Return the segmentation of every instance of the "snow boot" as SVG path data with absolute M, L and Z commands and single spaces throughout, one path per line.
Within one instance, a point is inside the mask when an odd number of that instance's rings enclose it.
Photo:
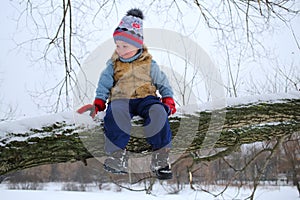
M 116 174 L 127 174 L 128 172 L 128 156 L 126 152 L 126 150 L 119 150 L 115 152 L 114 152 L 105 160 L 103 165 L 105 170 L 111 173 Z
M 172 179 L 173 175 L 172 176 L 171 166 L 169 162 L 169 149 L 167 148 L 162 148 L 152 153 L 152 158 L 150 168 L 151 170 L 156 176 L 159 180 L 163 180 Z

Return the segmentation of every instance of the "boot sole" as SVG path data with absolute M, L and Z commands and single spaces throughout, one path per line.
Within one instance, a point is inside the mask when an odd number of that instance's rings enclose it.
M 104 164 L 103 166 L 105 171 L 115 174 L 121 175 L 124 174 L 128 174 L 128 172 L 122 170 L 118 170 L 110 167 L 109 166 Z
M 156 171 L 152 171 L 154 175 L 155 175 L 157 179 L 162 180 L 169 180 L 173 178 L 173 174 L 171 173 L 169 173 L 161 174 Z

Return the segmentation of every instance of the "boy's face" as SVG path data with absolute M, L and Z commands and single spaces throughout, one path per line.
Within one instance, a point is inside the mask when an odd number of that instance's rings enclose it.
M 130 44 L 123 41 L 118 40 L 114 43 L 116 43 L 116 51 L 119 56 L 125 59 L 131 58 L 132 57 L 137 53 L 138 49 L 138 48 Z

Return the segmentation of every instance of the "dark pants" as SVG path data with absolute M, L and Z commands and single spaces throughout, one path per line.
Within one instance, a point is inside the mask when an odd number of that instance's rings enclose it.
M 131 120 L 133 116 L 141 116 L 144 120 L 144 133 L 148 143 L 151 145 L 154 150 L 159 149 L 165 147 L 170 147 L 172 134 L 170 128 L 167 111 L 168 111 L 168 107 L 161 102 L 158 97 L 150 96 L 145 98 L 131 99 L 122 99 L 114 100 L 108 104 L 108 107 L 106 111 L 106 115 L 104 118 L 104 126 L 106 139 L 105 144 L 105 151 L 110 154 L 111 153 L 121 149 L 125 149 L 126 146 L 130 138 L 131 124 Z

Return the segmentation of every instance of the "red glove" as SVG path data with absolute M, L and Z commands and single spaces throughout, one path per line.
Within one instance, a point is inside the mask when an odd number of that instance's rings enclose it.
M 170 111 L 170 114 L 174 114 L 176 111 L 175 103 L 172 97 L 164 97 L 166 98 L 162 98 L 162 102 L 169 107 Z
M 95 114 L 96 114 L 100 111 L 104 111 L 106 107 L 105 101 L 101 99 L 97 99 L 97 97 L 94 101 L 95 110 Z

